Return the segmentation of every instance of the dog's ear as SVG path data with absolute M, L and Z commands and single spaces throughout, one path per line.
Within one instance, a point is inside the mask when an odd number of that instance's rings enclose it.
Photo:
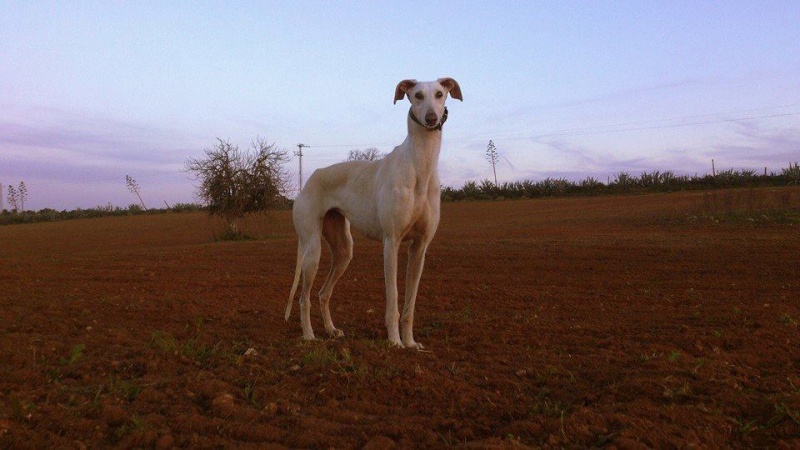
M 449 90 L 449 95 L 453 98 L 463 101 L 463 99 L 460 87 L 456 80 L 452 78 L 441 78 L 436 81 Z
M 414 79 L 407 79 L 398 83 L 395 91 L 394 102 L 395 105 L 398 100 L 402 100 L 405 96 L 406 92 L 414 87 L 418 82 Z

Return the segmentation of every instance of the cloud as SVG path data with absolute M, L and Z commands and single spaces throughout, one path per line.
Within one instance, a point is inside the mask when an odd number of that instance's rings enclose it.
M 109 122 L 84 121 L 76 123 L 23 125 L 12 123 L 0 123 L 0 145 L 8 152 L 27 156 L 30 160 L 47 159 L 55 155 L 69 159 L 74 165 L 92 164 L 98 160 L 112 160 L 120 163 L 133 162 L 163 163 L 170 161 L 175 149 L 180 143 L 170 137 L 166 131 L 139 126 Z
M 495 139 L 503 159 L 497 169 L 499 181 L 540 180 L 544 178 L 566 178 L 576 182 L 591 176 L 605 182 L 621 171 L 636 175 L 644 172 L 671 171 L 679 175 L 711 174 L 713 158 L 717 170 L 738 169 L 766 170 L 777 172 L 800 159 L 800 128 L 793 123 L 794 115 L 784 117 L 762 117 L 732 120 L 716 118 L 698 133 L 692 123 L 652 127 L 630 132 L 615 132 L 547 134 L 526 138 Z M 460 188 L 466 180 L 476 181 L 492 178 L 491 166 L 483 159 L 486 143 L 462 141 L 458 147 L 449 149 L 443 156 L 441 166 L 443 184 Z M 686 128 L 687 133 L 675 132 Z
M 58 208 L 89 207 L 109 202 L 120 204 L 129 201 L 124 189 L 124 175 L 129 174 L 155 192 L 173 201 L 190 201 L 191 183 L 186 174 L 180 172 L 185 158 L 203 148 L 198 139 L 183 131 L 164 129 L 137 123 L 81 116 L 73 113 L 51 109 L 40 109 L 26 112 L 37 120 L 13 118 L 0 122 L 0 182 L 6 184 L 24 181 L 29 188 L 30 208 L 54 207 Z
M 701 88 L 718 80 L 707 79 L 696 77 L 683 78 L 661 83 L 630 87 L 600 94 L 582 97 L 561 99 L 545 103 L 531 104 L 501 112 L 487 117 L 488 120 L 507 121 L 511 118 L 525 118 L 534 113 L 538 115 L 551 113 L 547 112 L 558 109 L 581 110 L 589 106 L 604 108 L 611 104 L 627 104 L 633 99 L 652 98 L 651 95 L 668 95 L 669 91 L 675 91 Z
M 727 167 L 750 168 L 756 168 L 767 167 L 775 170 L 786 167 L 791 163 L 800 160 L 800 127 L 792 126 L 788 127 L 770 126 L 763 122 L 754 120 L 744 120 L 736 123 L 734 128 L 735 132 L 734 137 L 713 147 L 713 152 L 709 152 L 709 156 L 715 156 L 724 160 Z

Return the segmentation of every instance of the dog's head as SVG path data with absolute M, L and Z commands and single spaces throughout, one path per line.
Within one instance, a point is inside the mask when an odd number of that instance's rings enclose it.
M 446 116 L 445 100 L 448 95 L 463 102 L 460 86 L 453 78 L 442 78 L 431 82 L 418 82 L 412 79 L 402 80 L 397 86 L 395 92 L 394 103 L 407 96 L 412 105 L 410 115 L 414 121 L 429 130 L 440 130 Z

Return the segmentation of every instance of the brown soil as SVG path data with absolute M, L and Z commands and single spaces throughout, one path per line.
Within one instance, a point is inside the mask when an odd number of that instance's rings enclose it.
M 745 219 L 722 222 L 692 218 L 704 204 L 703 192 L 659 195 L 443 204 L 442 223 L 429 251 L 417 304 L 416 337 L 429 351 L 400 350 L 386 345 L 380 244 L 358 237 L 353 262 L 337 287 L 332 303 L 334 322 L 347 333 L 344 339 L 303 342 L 296 308 L 288 324 L 282 317 L 293 274 L 296 243 L 288 210 L 246 224 L 266 237 L 258 241 L 212 242 L 212 223 L 202 214 L 172 214 L 0 227 L 0 448 L 171 447 L 441 447 L 451 445 L 504 448 L 519 445 L 550 447 L 800 447 L 800 231 L 797 225 Z M 800 198 L 800 189 L 760 190 L 760 197 Z M 312 317 L 318 337 L 325 333 L 315 307 Z

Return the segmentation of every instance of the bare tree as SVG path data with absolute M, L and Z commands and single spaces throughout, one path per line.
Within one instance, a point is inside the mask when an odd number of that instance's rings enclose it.
M 140 194 L 140 189 L 138 183 L 130 176 L 126 174 L 125 176 L 126 180 L 126 185 L 129 191 L 137 196 L 143 209 L 146 211 L 147 209 L 144 203 Z
M 22 212 L 24 213 L 25 209 L 25 202 L 27 198 L 27 189 L 25 184 L 24 181 L 21 181 L 18 187 L 18 190 L 20 202 L 20 207 Z
M 487 159 L 492 166 L 494 177 L 494 181 L 495 187 L 497 184 L 496 165 L 499 161 L 499 156 L 495 145 L 492 140 L 490 140 L 485 154 Z
M 350 150 L 348 156 L 347 161 L 372 161 L 383 158 L 387 154 L 380 152 L 376 147 L 371 147 L 363 150 L 357 149 Z
M 210 214 L 220 216 L 226 221 L 229 232 L 235 235 L 240 234 L 237 222 L 248 213 L 266 210 L 285 201 L 284 193 L 287 191 L 289 176 L 282 166 L 288 161 L 288 152 L 283 149 L 277 149 L 274 144 L 268 144 L 266 139 L 257 138 L 247 151 L 240 151 L 237 146 L 217 138 L 218 142 L 212 149 L 205 149 L 205 158 L 189 158 L 185 164 L 185 171 L 193 174 L 200 183 L 195 192 L 208 206 Z
M 9 205 L 13 211 L 19 211 L 20 207 L 19 203 L 20 199 L 19 194 L 17 190 L 12 184 L 8 186 L 7 198 Z

